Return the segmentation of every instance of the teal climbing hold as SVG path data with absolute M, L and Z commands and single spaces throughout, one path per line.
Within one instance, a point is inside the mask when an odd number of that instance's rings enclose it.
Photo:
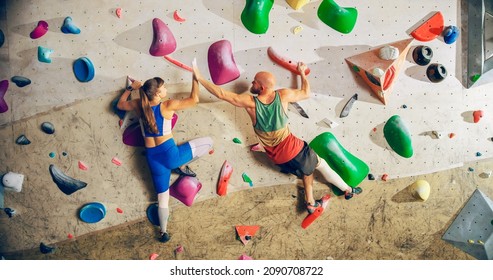
M 387 121 L 383 129 L 384 136 L 387 142 L 392 149 L 398 154 L 403 157 L 408 158 L 412 157 L 413 153 L 413 149 L 412 145 L 411 136 L 409 131 L 406 125 L 399 115 L 394 115 Z
M 64 22 L 61 28 L 61 31 L 66 34 L 78 34 L 81 32 L 79 28 L 74 24 L 72 18 L 70 17 L 66 17 L 64 20 Z
M 325 160 L 330 167 L 350 186 L 354 187 L 360 184 L 366 177 L 369 172 L 369 168 L 367 164 L 346 150 L 337 140 L 334 135 L 329 132 L 324 132 L 313 139 L 309 144 L 309 145 L 321 158 Z
M 40 46 L 38 46 L 38 59 L 40 62 L 47 63 L 51 63 L 52 60 L 51 60 L 50 56 L 54 51 L 51 49 Z
M 263 34 L 267 32 L 269 25 L 269 14 L 272 7 L 274 3 L 274 0 L 246 0 L 246 3 L 241 15 L 241 20 L 244 25 L 246 29 L 255 34 Z
M 358 15 L 358 11 L 354 8 L 348 7 L 341 7 L 333 0 L 323 0 L 318 9 L 317 14 L 320 20 L 330 27 L 339 32 L 346 34 L 350 33 L 353 29 L 356 23 Z

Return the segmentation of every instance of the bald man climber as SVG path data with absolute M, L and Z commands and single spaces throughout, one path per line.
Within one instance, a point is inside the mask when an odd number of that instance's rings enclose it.
M 347 200 L 352 198 L 354 194 L 362 193 L 362 189 L 358 187 L 354 188 L 347 185 L 337 173 L 308 146 L 307 142 L 298 138 L 291 133 L 288 124 L 287 107 L 290 102 L 295 102 L 309 98 L 310 94 L 310 85 L 305 74 L 306 66 L 303 62 L 298 63 L 297 69 L 301 77 L 301 89 L 284 88 L 280 89 L 275 89 L 276 80 L 273 74 L 269 72 L 258 72 L 255 76 L 249 91 L 257 96 L 245 94 L 237 94 L 226 90 L 203 78 L 194 60 L 193 69 L 194 73 L 200 83 L 211 93 L 217 97 L 228 102 L 237 107 L 244 108 L 252 120 L 254 130 L 268 157 L 281 168 L 281 172 L 293 174 L 302 179 L 305 190 L 305 197 L 308 212 L 313 213 L 317 207 L 321 207 L 321 200 L 315 200 L 313 196 L 313 174 L 316 168 L 327 181 L 343 191 Z

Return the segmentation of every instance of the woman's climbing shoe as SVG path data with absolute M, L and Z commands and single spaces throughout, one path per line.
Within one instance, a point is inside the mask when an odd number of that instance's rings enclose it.
M 164 243 L 168 242 L 171 238 L 169 234 L 166 232 L 164 233 L 162 233 L 159 239 L 160 242 Z

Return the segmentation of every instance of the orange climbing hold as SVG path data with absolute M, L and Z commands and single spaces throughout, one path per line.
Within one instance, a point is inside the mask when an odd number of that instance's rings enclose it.
M 383 174 L 381 178 L 383 181 L 387 181 L 388 178 L 388 174 Z
M 243 244 L 246 245 L 256 233 L 259 229 L 261 227 L 257 226 L 237 226 L 235 227 L 238 235 Z
M 422 24 L 418 28 L 411 32 L 411 36 L 417 40 L 425 42 L 430 41 L 438 37 L 443 32 L 444 26 L 444 20 L 443 16 L 440 11 L 435 13 L 435 14 Z

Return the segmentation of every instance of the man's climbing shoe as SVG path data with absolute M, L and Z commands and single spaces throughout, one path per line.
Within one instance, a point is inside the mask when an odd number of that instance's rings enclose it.
M 310 214 L 314 213 L 317 208 L 322 207 L 322 201 L 320 200 L 315 200 L 315 201 L 314 205 L 312 205 L 308 203 L 307 202 L 307 207 L 306 207 L 309 214 Z
M 347 191 L 345 193 L 345 199 L 347 200 L 351 199 L 354 195 L 354 194 L 358 194 L 362 193 L 362 189 L 359 187 L 355 187 L 357 188 L 352 188 L 351 192 Z
M 189 167 L 190 166 L 186 166 L 185 169 L 181 169 L 180 167 L 173 169 L 172 168 L 172 172 L 177 173 L 175 174 L 187 176 L 196 177 L 196 173 L 192 171 Z
M 171 238 L 169 234 L 166 232 L 164 233 L 162 233 L 159 239 L 160 242 L 164 243 L 168 242 Z

